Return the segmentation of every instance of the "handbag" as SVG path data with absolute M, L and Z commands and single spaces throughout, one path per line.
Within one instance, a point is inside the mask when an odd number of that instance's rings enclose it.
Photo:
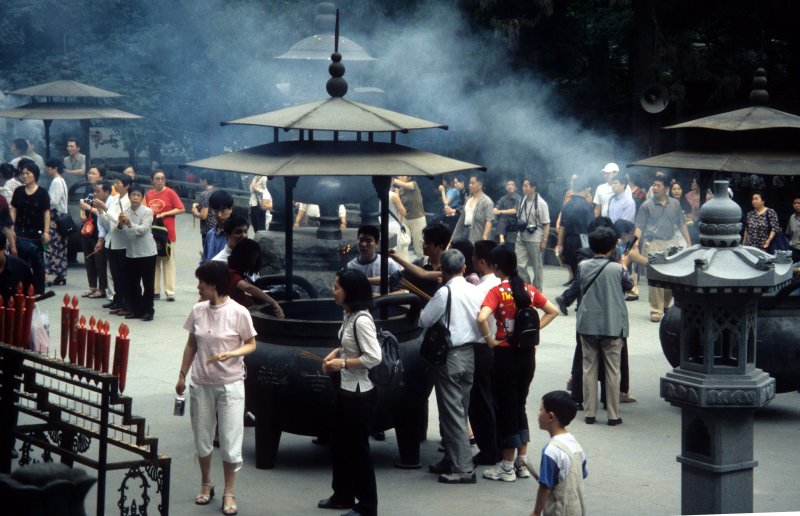
M 88 216 L 85 221 L 81 229 L 81 237 L 89 239 L 94 235 L 95 231 L 95 225 L 92 217 Z
M 791 251 L 791 247 L 790 243 L 785 234 L 781 231 L 777 231 L 773 239 L 767 249 L 770 254 L 775 254 L 776 251 Z
M 451 334 L 449 329 L 451 301 L 450 290 L 448 286 L 444 286 L 447 290 L 448 294 L 446 305 L 446 324 L 439 320 L 434 325 L 427 329 L 423 337 L 420 349 L 420 355 L 434 365 L 441 365 L 445 363 L 447 359 L 448 352 L 452 345 Z
M 66 238 L 70 235 L 78 231 L 78 229 L 72 217 L 69 213 L 62 213 L 57 215 L 55 220 L 56 228 L 57 232 L 61 237 Z
M 400 227 L 400 230 L 397 235 L 397 247 L 402 249 L 403 248 L 407 248 L 411 242 L 411 238 L 408 230 L 406 226 L 402 224 L 396 215 L 389 210 L 389 215 L 397 222 Z

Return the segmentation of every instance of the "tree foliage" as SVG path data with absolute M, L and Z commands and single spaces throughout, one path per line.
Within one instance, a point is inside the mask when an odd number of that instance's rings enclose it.
M 380 51 L 380 30 L 392 20 L 421 18 L 434 3 L 464 14 L 471 26 L 469 37 L 485 39 L 487 50 L 505 52 L 519 71 L 535 73 L 554 85 L 568 112 L 586 126 L 628 135 L 636 134 L 637 100 L 643 81 L 665 84 L 671 90 L 673 106 L 659 118 L 660 125 L 712 111 L 729 109 L 746 102 L 753 70 L 760 66 L 767 68 L 772 105 L 788 111 L 799 112 L 800 46 L 795 25 L 800 16 L 800 3 L 781 0 L 750 1 L 632 0 L 444 0 L 434 1 L 342 0 L 337 4 L 348 15 L 347 23 L 359 27 Z M 237 143 L 218 129 L 218 121 L 274 108 L 274 85 L 284 73 L 271 58 L 285 51 L 288 43 L 313 33 L 314 0 L 179 0 L 168 2 L 153 0 L 71 0 L 22 0 L 0 4 L 0 19 L 6 36 L 0 44 L 0 85 L 5 91 L 57 79 L 63 55 L 69 56 L 77 80 L 127 95 L 113 105 L 146 117 L 141 121 L 117 123 L 124 146 L 133 154 L 169 141 L 180 142 L 195 154 L 206 155 Z M 476 68 L 469 79 L 480 85 L 494 81 L 491 59 L 471 64 Z

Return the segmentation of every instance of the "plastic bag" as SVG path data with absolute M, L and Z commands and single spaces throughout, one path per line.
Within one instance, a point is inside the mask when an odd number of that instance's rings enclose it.
M 29 346 L 32 351 L 34 351 L 46 354 L 49 348 L 49 319 L 48 314 L 40 311 L 38 306 L 35 305 L 31 320 L 31 334 Z

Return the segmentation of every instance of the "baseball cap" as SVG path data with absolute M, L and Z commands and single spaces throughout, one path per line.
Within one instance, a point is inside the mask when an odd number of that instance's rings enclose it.
M 620 169 L 616 163 L 610 162 L 612 163 L 607 163 L 603 169 L 602 168 L 602 172 L 607 173 L 607 172 L 618 173 Z

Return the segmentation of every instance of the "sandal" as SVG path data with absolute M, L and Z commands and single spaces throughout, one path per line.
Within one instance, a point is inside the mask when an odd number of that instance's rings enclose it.
M 200 487 L 210 487 L 209 493 L 205 494 L 201 493 L 196 496 L 195 501 L 195 505 L 208 505 L 213 497 L 214 497 L 214 493 L 215 485 L 211 483 L 202 483 Z
M 105 298 L 106 296 L 105 292 L 101 290 L 96 290 L 88 296 L 87 297 L 92 299 L 101 298 Z
M 98 290 L 94 288 L 90 288 L 90 290 L 88 290 L 81 295 L 81 297 L 87 298 L 89 297 L 97 291 Z
M 630 393 L 620 393 L 620 402 L 623 403 L 633 403 L 637 402 L 637 399 L 629 394 Z
M 225 515 L 230 516 L 238 514 L 238 510 L 237 506 L 235 502 L 235 497 L 232 493 L 224 493 L 222 499 L 222 513 Z M 234 503 L 226 505 L 224 501 L 227 497 L 234 500 Z

